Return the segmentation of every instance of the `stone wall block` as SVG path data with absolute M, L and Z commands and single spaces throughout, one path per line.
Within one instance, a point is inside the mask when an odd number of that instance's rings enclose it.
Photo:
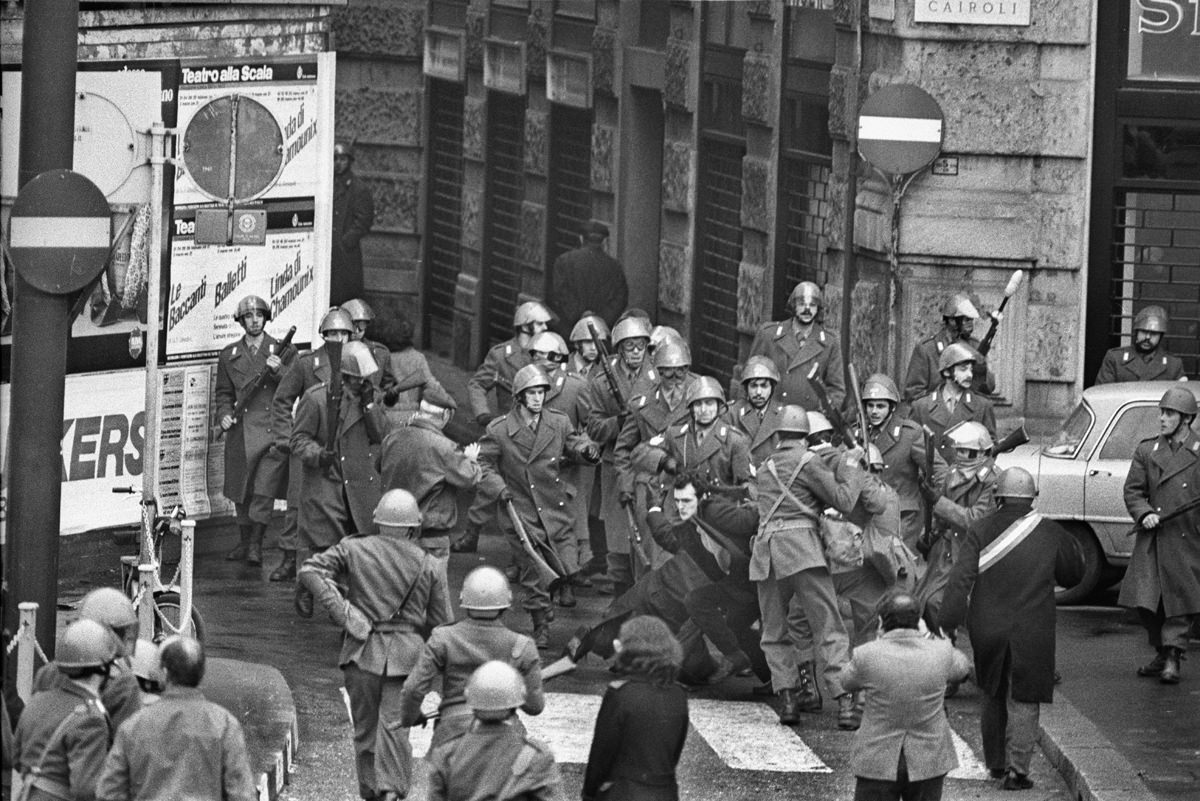
M 886 279 L 878 281 L 858 281 L 851 292 L 850 342 L 844 344 L 843 350 L 845 357 L 854 363 L 861 379 L 874 372 L 886 370 L 884 354 L 886 347 L 888 315 Z
M 525 266 L 537 272 L 544 272 L 546 207 L 543 205 L 524 200 L 521 205 L 521 222 L 519 251 L 521 259 Z
M 766 266 L 742 260 L 738 268 L 737 315 L 737 328 L 741 333 L 753 336 L 762 321 L 763 311 L 763 301 L 766 278 Z
M 855 126 L 857 114 L 856 90 L 857 82 L 855 73 L 847 68 L 835 65 L 832 69 L 830 78 L 829 113 L 829 126 L 831 137 L 847 139 Z
M 479 8 L 468 8 L 466 15 L 466 22 L 465 26 L 466 36 L 465 51 L 467 66 L 473 70 L 482 70 L 484 58 L 484 42 L 486 27 L 486 10 Z
M 833 0 L 832 8 L 834 21 L 837 25 L 849 27 L 853 27 L 859 15 L 859 6 L 863 0 Z
M 663 196 L 662 200 L 664 209 L 688 214 L 691 210 L 691 199 L 693 152 L 691 145 L 685 142 L 666 142 L 664 149 L 663 174 Z
M 397 91 L 362 88 L 354 91 L 338 91 L 336 95 L 338 136 L 347 139 L 365 139 L 374 143 L 416 147 L 420 145 L 421 122 L 421 94 L 416 91 Z
M 405 233 L 417 233 L 418 227 L 419 193 L 420 181 L 418 177 L 406 176 L 363 176 L 370 187 L 375 201 L 376 215 L 375 228 Z
M 610 95 L 614 93 L 615 67 L 617 40 L 617 30 L 612 27 L 598 25 L 594 28 L 592 43 L 592 77 L 593 91 L 606 93 Z
M 1035 220 L 1037 224 L 1037 232 L 1033 240 L 1040 246 L 1040 253 L 1033 254 L 1041 266 L 1073 270 L 1082 269 L 1083 256 L 1084 206 L 1075 198 L 1064 196 L 1041 196 L 1036 199 Z
M 485 99 L 468 96 L 464 99 L 463 118 L 463 152 L 464 158 L 480 161 L 484 160 Z
M 526 63 L 527 75 L 532 78 L 544 78 L 546 73 L 546 55 L 549 33 L 549 15 L 546 9 L 539 5 L 532 10 L 528 19 L 528 33 L 526 41 Z
M 592 128 L 591 161 L 591 188 L 595 191 L 610 193 L 614 191 L 614 154 L 613 150 L 614 136 L 614 127 L 594 124 Z
M 1025 356 L 1025 375 L 1026 379 L 1070 382 L 1075 380 L 1076 372 L 1076 357 L 1079 338 L 1078 315 L 1064 314 L 1061 306 L 1031 305 L 1027 311 L 1025 330 L 1027 349 Z
M 743 61 L 742 117 L 747 121 L 766 125 L 771 123 L 773 118 L 775 87 L 774 77 L 778 69 L 775 59 L 769 53 L 748 52 Z
M 423 52 L 424 9 L 420 6 L 394 3 L 383 5 L 354 4 L 339 9 L 331 15 L 334 47 L 338 52 L 377 55 L 389 58 L 420 58 Z
M 482 230 L 483 220 L 482 216 L 483 194 L 482 189 L 464 187 L 462 191 L 462 207 L 461 211 L 462 243 L 465 248 L 480 249 L 482 241 Z
M 742 161 L 742 185 L 741 222 L 744 227 L 763 232 L 769 232 L 771 223 L 770 210 L 773 185 L 770 179 L 770 160 L 752 156 L 745 156 Z
M 527 172 L 538 175 L 546 175 L 548 158 L 548 131 L 549 113 L 526 109 L 525 118 L 525 132 L 524 167 Z
M 1019 155 L 1024 156 L 1040 155 L 1083 158 L 1086 154 L 1089 137 L 1087 125 L 1089 102 L 1086 84 L 1052 81 L 1038 81 L 1014 83 L 995 80 L 947 80 L 923 85 L 940 102 L 946 117 L 944 151 L 952 153 Z
M 668 241 L 660 241 L 658 289 L 660 307 L 681 314 L 686 314 L 691 307 L 691 248 Z
M 667 40 L 664 85 L 664 101 L 669 105 L 691 111 L 695 106 L 690 90 L 690 66 L 692 59 L 692 43 L 678 35 L 682 32 L 677 31 Z
M 844 172 L 835 169 L 831 173 L 826 192 L 826 211 L 824 233 L 827 247 L 832 250 L 844 250 L 845 201 L 848 179 Z M 837 159 L 835 155 L 835 168 Z

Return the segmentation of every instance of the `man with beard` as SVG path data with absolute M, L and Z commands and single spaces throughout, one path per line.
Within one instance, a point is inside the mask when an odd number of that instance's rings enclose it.
M 974 369 L 980 357 L 970 346 L 960 343 L 952 343 L 941 353 L 939 364 L 943 383 L 930 394 L 919 398 L 912 404 L 911 419 L 934 432 L 933 444 L 937 447 L 946 463 L 952 463 L 954 446 L 945 435 L 948 430 L 961 423 L 969 421 L 981 423 L 991 437 L 995 436 L 996 424 L 992 402 L 972 389 Z
M 632 503 L 632 492 L 625 498 L 619 482 L 615 459 L 615 446 L 629 412 L 628 403 L 632 397 L 652 393 L 659 376 L 646 357 L 651 330 L 649 323 L 640 316 L 630 315 L 621 320 L 613 327 L 612 336 L 617 353 L 608 359 L 615 388 L 610 384 L 608 374 L 602 372 L 589 379 L 587 435 L 602 448 L 600 516 L 605 526 L 607 576 L 617 597 L 633 584 L 630 548 L 632 533 L 622 499 Z
M 775 432 L 784 404 L 775 399 L 775 391 L 780 379 L 779 371 L 771 360 L 764 356 L 750 356 L 743 369 L 741 382 L 745 398 L 736 402 L 729 408 L 728 417 L 748 438 L 751 464 L 756 468 L 772 451 L 771 435 Z
M 220 428 L 227 433 L 224 454 L 224 495 L 234 503 L 239 533 L 239 544 L 225 556 L 228 561 L 240 561 L 256 567 L 262 564 L 261 548 L 276 497 L 286 497 L 287 463 L 284 456 L 272 447 L 275 439 L 272 427 L 272 403 L 275 390 L 286 367 L 296 359 L 297 351 L 290 344 L 286 346 L 265 332 L 265 325 L 271 318 L 270 306 L 260 296 L 248 295 L 239 301 L 234 316 L 245 332 L 243 337 L 224 348 L 219 356 L 214 394 Z M 233 416 L 238 402 L 248 401 L 239 420 Z M 255 387 L 255 377 L 264 372 L 267 379 Z M 248 399 L 243 396 L 252 389 L 254 394 Z
M 1159 403 L 1159 436 L 1141 441 L 1136 450 L 1124 489 L 1125 505 L 1138 526 L 1130 562 L 1118 600 L 1121 605 L 1135 608 L 1158 656 L 1136 672 L 1141 677 L 1157 677 L 1163 684 L 1177 684 L 1191 626 L 1200 615 L 1200 519 L 1200 438 L 1191 427 L 1197 415 L 1197 401 L 1191 390 L 1173 386 L 1165 392 Z
M 513 379 L 513 395 L 517 402 L 510 413 L 491 422 L 481 443 L 480 461 L 483 473 L 480 489 L 504 504 L 511 502 L 513 511 L 532 539 L 547 543 L 555 551 L 562 568 L 561 581 L 570 581 L 579 570 L 570 504 L 575 489 L 563 475 L 564 467 L 569 461 L 582 460 L 594 463 L 599 462 L 599 450 L 585 435 L 575 432 L 567 415 L 544 406 L 550 380 L 539 366 L 527 364 Z M 549 588 L 530 557 L 522 550 L 518 559 L 519 579 L 526 592 L 523 605 L 533 621 L 533 639 L 540 649 L 549 646 Z M 506 514 L 502 519 L 502 527 L 511 539 L 517 539 L 516 522 Z
M 514 313 L 513 322 L 514 336 L 510 339 L 493 346 L 488 352 L 483 362 L 468 381 L 467 387 L 471 412 L 478 426 L 485 427 L 499 415 L 507 413 L 512 405 L 512 386 L 515 375 L 523 367 L 529 364 L 529 344 L 533 337 L 547 329 L 553 317 L 544 305 L 534 300 L 519 305 Z M 472 553 L 477 550 L 480 531 L 492 516 L 494 499 L 478 493 L 468 511 L 468 524 L 462 535 L 451 543 L 451 551 Z M 497 413 L 490 411 L 488 395 L 494 391 Z
M 1184 377 L 1182 361 L 1176 356 L 1169 353 L 1163 341 L 1168 328 L 1167 312 L 1161 306 L 1146 306 L 1136 316 L 1133 323 L 1133 346 L 1114 348 L 1107 351 L 1094 384 L 1131 381 L 1178 380 Z
M 980 316 L 975 306 L 966 295 L 956 294 L 947 300 L 942 309 L 943 327 L 938 333 L 917 344 L 911 356 L 904 383 L 904 401 L 909 403 L 936 390 L 940 382 L 940 359 L 946 348 L 955 343 L 964 344 L 977 353 L 977 359 L 970 389 L 979 394 L 991 394 L 994 390 L 994 384 L 982 357 L 978 355 L 979 340 L 972 336 L 975 322 Z
M 920 424 L 910 419 L 898 417 L 896 411 L 900 400 L 896 385 L 888 375 L 874 374 L 866 379 L 862 388 L 862 395 L 867 421 L 867 440 L 878 448 L 883 461 L 881 479 L 896 491 L 899 497 L 901 520 L 901 537 L 907 546 L 915 552 L 923 527 L 923 506 L 919 488 L 925 466 L 927 442 Z M 936 486 L 949 468 L 938 450 L 934 449 L 934 475 L 928 477 Z
M 804 281 L 796 285 L 789 298 L 787 307 L 792 319 L 766 323 L 759 329 L 751 346 L 750 355 L 765 355 L 773 361 L 780 375 L 780 382 L 776 389 L 778 402 L 815 410 L 824 408 L 812 387 L 813 382 L 822 385 L 829 404 L 839 411 L 845 399 L 842 354 L 837 336 L 824 328 L 819 318 L 822 306 L 822 296 L 819 287 L 812 282 Z

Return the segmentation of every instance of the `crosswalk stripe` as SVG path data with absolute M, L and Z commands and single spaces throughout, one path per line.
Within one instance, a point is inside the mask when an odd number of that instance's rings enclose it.
M 958 757 L 959 766 L 948 774 L 948 778 L 974 780 L 985 780 L 989 778 L 987 769 L 983 762 L 978 759 L 970 745 L 966 743 L 958 733 L 951 728 L 952 736 L 956 753 Z
M 759 771 L 828 773 L 833 772 L 791 728 L 779 724 L 777 715 L 771 708 L 762 703 L 713 700 L 690 700 L 689 705 L 689 718 L 695 730 L 730 768 Z

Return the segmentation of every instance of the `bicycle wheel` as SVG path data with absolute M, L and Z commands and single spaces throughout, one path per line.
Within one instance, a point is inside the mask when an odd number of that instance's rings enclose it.
M 192 636 L 203 644 L 206 632 L 203 619 L 194 603 L 191 611 L 190 626 L 181 626 L 182 603 L 179 594 L 173 591 L 155 593 L 154 599 L 157 610 L 154 626 L 154 641 L 159 642 L 177 633 Z

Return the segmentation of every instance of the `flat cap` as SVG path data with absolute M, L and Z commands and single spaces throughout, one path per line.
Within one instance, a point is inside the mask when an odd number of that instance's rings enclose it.
M 437 385 L 429 384 L 422 389 L 421 398 L 422 402 L 428 403 L 446 409 L 453 410 L 457 410 L 457 403 L 453 397 L 441 387 Z

